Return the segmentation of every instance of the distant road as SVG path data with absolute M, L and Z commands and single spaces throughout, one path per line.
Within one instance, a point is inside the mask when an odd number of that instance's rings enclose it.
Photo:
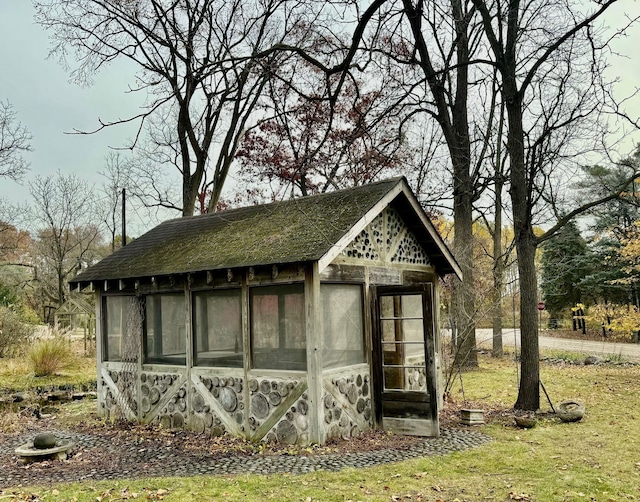
M 640 362 L 640 344 L 635 344 L 615 342 L 607 342 L 560 338 L 544 336 L 544 329 L 539 336 L 539 347 L 570 352 L 580 352 L 589 355 L 596 355 L 601 357 L 608 355 L 620 355 L 624 359 L 636 361 Z M 503 332 L 503 345 L 508 346 L 520 346 L 520 335 L 518 329 L 505 329 Z M 478 329 L 476 332 L 477 343 L 483 348 L 490 349 L 492 344 L 492 329 Z

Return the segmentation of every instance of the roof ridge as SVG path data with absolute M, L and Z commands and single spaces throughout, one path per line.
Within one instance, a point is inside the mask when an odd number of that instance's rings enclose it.
M 258 211 L 262 208 L 266 208 L 270 206 L 278 206 L 284 204 L 291 204 L 316 198 L 329 197 L 365 189 L 382 184 L 394 185 L 402 180 L 406 180 L 405 176 L 398 176 L 351 187 L 303 196 L 263 203 L 241 206 L 224 210 L 218 212 L 201 214 L 184 217 L 171 218 L 160 223 L 160 225 L 175 222 L 181 222 L 183 223 L 196 218 L 219 218 L 226 214 L 235 214 L 244 211 Z

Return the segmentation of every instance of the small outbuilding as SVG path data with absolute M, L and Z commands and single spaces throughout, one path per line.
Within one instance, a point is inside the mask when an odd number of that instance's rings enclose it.
M 214 434 L 230 433 L 250 439 L 306 444 L 355 435 L 367 429 L 382 428 L 405 434 L 437 436 L 440 385 L 438 316 L 439 278 L 450 273 L 461 275 L 457 263 L 402 177 L 341 191 L 166 221 L 75 277 L 70 283 L 79 289 L 92 288 L 96 293 L 98 381 L 98 406 L 101 414 Z

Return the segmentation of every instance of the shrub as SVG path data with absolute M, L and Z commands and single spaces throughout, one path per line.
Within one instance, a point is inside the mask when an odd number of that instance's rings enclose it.
M 76 357 L 72 349 L 68 340 L 61 336 L 53 336 L 55 337 L 40 340 L 33 345 L 29 350 L 27 354 L 27 358 L 33 372 L 37 377 L 54 375 L 66 369 L 70 369 L 76 365 Z
M 35 328 L 31 325 L 23 323 L 19 315 L 10 308 L 5 306 L 0 306 L 0 358 L 17 355 L 21 348 L 32 338 Z

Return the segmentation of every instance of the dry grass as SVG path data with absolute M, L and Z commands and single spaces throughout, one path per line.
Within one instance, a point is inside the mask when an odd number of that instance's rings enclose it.
M 27 360 L 31 369 L 36 377 L 51 376 L 57 375 L 66 370 L 74 368 L 77 362 L 73 349 L 69 340 L 61 336 L 41 340 L 35 343 L 27 352 Z

